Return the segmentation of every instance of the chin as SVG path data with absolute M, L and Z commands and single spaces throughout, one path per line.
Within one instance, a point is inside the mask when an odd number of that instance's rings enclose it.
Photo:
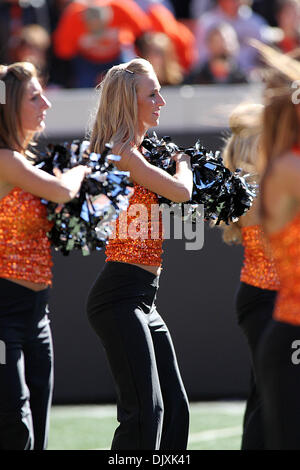
M 45 127 L 45 123 L 43 120 L 42 123 L 41 121 L 37 127 L 36 132 L 40 132 L 44 131 Z

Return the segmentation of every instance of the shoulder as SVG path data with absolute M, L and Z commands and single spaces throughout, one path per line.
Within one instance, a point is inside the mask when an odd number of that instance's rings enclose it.
M 19 152 L 8 149 L 0 149 L 0 180 L 5 181 L 10 180 L 12 175 L 17 173 L 22 172 L 30 166 L 28 160 Z
M 271 188 L 276 188 L 276 191 L 280 192 L 289 193 L 292 188 L 299 187 L 300 175 L 300 155 L 297 155 L 291 152 L 288 152 L 275 159 L 266 175 L 265 184 L 265 188 L 267 191 Z
M 1 147 L 0 152 L 0 158 L 6 158 L 10 156 L 13 156 L 14 152 L 13 150 L 7 149 L 2 149 Z
M 0 166 L 1 170 L 6 167 L 10 165 L 13 165 L 13 163 L 16 157 L 14 151 L 9 149 L 0 149 Z
M 116 166 L 121 170 L 128 171 L 134 162 L 144 161 L 143 160 L 146 162 L 141 152 L 134 146 L 126 145 L 125 147 L 121 144 L 116 144 L 112 149 L 114 154 L 116 155 L 120 155 L 121 159 Z
M 274 174 L 288 175 L 288 174 L 300 171 L 300 155 L 296 155 L 298 154 L 291 152 L 287 152 L 276 159 L 273 164 L 272 167 Z M 297 174 L 297 177 L 299 177 L 299 174 Z
M 0 164 L 3 165 L 8 164 L 12 164 L 16 161 L 23 161 L 25 158 L 18 152 L 13 150 L 7 149 L 0 149 Z

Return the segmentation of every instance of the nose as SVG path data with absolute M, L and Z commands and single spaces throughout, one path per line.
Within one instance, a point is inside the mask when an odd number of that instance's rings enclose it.
M 42 108 L 45 110 L 51 108 L 51 106 L 52 106 L 50 101 L 47 99 L 45 95 L 40 96 L 42 97 Z
M 159 92 L 159 100 L 158 104 L 159 106 L 163 106 L 167 103 L 166 102 L 161 94 Z

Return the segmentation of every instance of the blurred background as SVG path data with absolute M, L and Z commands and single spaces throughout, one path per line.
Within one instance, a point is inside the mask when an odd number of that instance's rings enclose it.
M 256 52 L 249 44 L 249 39 L 256 38 L 285 52 L 297 55 L 300 42 L 300 4 L 298 0 L 216 0 L 168 0 L 164 1 L 146 0 L 0 0 L 0 64 L 26 60 L 33 62 L 38 68 L 52 106 L 48 113 L 46 132 L 40 137 L 41 144 L 85 137 L 93 120 L 93 113 L 97 106 L 97 86 L 108 68 L 138 56 L 148 59 L 156 70 L 167 106 L 162 110 L 158 136 L 170 135 L 177 144 L 185 146 L 193 145 L 198 138 L 208 149 L 220 150 L 228 130 L 228 118 L 232 109 L 240 102 L 261 102 L 261 64 Z M 246 344 L 235 320 L 234 297 L 238 286 L 242 255 L 241 247 L 229 247 L 222 242 L 220 230 L 206 226 L 204 244 L 201 250 L 186 250 L 186 240 L 167 240 L 164 245 L 164 269 L 161 276 L 161 289 L 158 298 L 158 307 L 172 333 L 183 377 L 190 400 L 244 399 L 248 388 L 249 362 Z M 87 256 L 73 252 L 67 257 L 54 253 L 54 284 L 51 295 L 51 316 L 55 353 L 55 383 L 54 404 L 114 403 L 113 383 L 103 350 L 89 326 L 85 313 L 85 301 L 88 291 L 104 262 L 104 253 L 98 252 Z

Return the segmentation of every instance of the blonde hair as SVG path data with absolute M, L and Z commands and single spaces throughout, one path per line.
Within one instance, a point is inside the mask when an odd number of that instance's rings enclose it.
M 244 104 L 237 107 L 232 113 L 229 120 L 229 124 L 231 132 L 231 136 L 227 140 L 223 149 L 223 157 L 224 165 L 233 172 L 238 168 L 242 169 L 242 174 L 251 173 L 254 177 L 256 182 L 258 182 L 258 174 L 259 158 L 261 150 L 262 119 L 264 107 L 258 104 Z M 228 244 L 239 244 L 242 240 L 241 229 L 238 221 L 232 222 L 228 225 L 222 225 L 224 242 Z
M 22 125 L 20 117 L 21 105 L 27 83 L 33 78 L 37 77 L 37 71 L 33 64 L 26 62 L 19 62 L 8 65 L 9 66 L 0 65 L 0 80 L 4 83 L 5 97 L 5 103 L 0 103 L 0 148 L 7 148 L 13 150 L 19 149 L 26 150 L 20 140 L 20 133 L 22 130 Z
M 154 73 L 152 65 L 146 59 L 134 59 L 129 62 L 114 66 L 108 71 L 104 79 L 99 86 L 100 92 L 100 100 L 95 120 L 90 139 L 90 149 L 92 152 L 101 153 L 104 149 L 105 144 L 112 141 L 114 145 L 121 144 L 121 151 L 128 145 L 136 145 L 136 134 L 138 123 L 138 114 L 137 91 L 139 76 Z

